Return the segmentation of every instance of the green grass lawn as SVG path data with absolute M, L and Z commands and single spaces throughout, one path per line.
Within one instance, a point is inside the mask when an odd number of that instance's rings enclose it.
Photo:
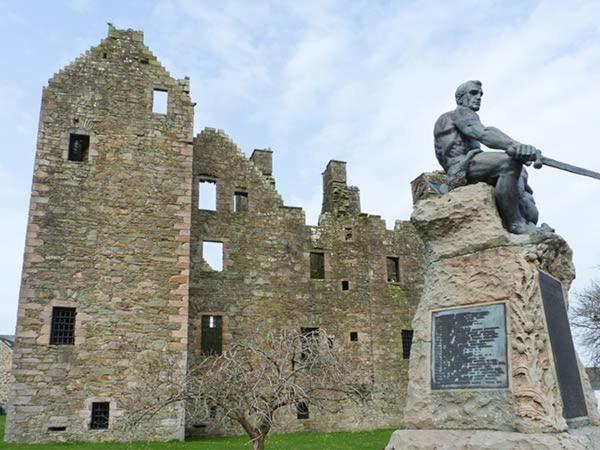
M 379 450 L 385 447 L 393 430 L 379 430 L 371 432 L 323 433 L 298 433 L 273 435 L 268 438 L 265 446 L 265 450 Z M 27 449 L 34 450 L 134 450 L 230 450 L 237 449 L 244 450 L 249 448 L 247 444 L 248 439 L 244 437 L 198 438 L 182 442 L 151 443 L 146 442 L 134 443 L 82 443 L 60 444 L 40 444 L 36 445 L 8 444 L 3 442 L 4 434 L 5 417 L 0 417 L 0 449 L 23 450 Z

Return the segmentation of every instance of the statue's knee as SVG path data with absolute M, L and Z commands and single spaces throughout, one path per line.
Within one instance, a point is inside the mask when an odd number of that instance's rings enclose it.
M 512 158 L 507 155 L 506 154 L 501 163 L 500 167 L 502 172 L 507 173 L 516 174 L 520 175 L 522 170 L 522 163 Z

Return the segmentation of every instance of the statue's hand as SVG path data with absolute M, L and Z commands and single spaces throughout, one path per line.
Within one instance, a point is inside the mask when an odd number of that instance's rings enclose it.
M 509 156 L 518 161 L 522 162 L 535 161 L 539 150 L 533 146 L 524 144 L 515 144 L 509 148 L 506 152 Z

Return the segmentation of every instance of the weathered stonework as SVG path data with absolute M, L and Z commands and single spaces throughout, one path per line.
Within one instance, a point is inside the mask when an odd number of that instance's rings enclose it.
M 16 442 L 37 442 L 53 440 L 119 440 L 131 438 L 121 429 L 127 410 L 122 406 L 129 387 L 138 382 L 138 370 L 168 355 L 176 361 L 172 373 L 183 377 L 187 361 L 187 329 L 193 106 L 188 93 L 188 80 L 174 80 L 144 45 L 142 32 L 110 28 L 108 37 L 53 77 L 43 93 L 19 306 L 13 364 L 14 383 L 9 401 L 6 440 Z M 183 438 L 184 408 L 180 403 L 150 419 L 139 438 L 172 439 Z M 54 306 L 76 307 L 75 345 L 49 345 L 50 318 Z M 110 427 L 105 430 L 90 430 L 90 408 L 93 401 L 110 402 Z M 90 140 L 87 161 L 67 160 L 70 133 L 88 135 Z M 168 90 L 168 114 L 152 113 L 153 89 Z
M 409 360 L 402 359 L 401 329 L 409 329 L 421 287 L 422 250 L 411 223 L 397 222 L 394 230 L 387 230 L 381 217 L 360 213 L 359 189 L 347 186 L 345 162 L 331 161 L 323 174 L 324 194 L 323 209 L 318 226 L 306 226 L 302 209 L 285 206 L 273 186 L 270 165 L 261 149 L 254 152 L 263 156 L 260 165 L 248 160 L 223 132 L 206 128 L 194 141 L 194 183 L 191 245 L 190 318 L 189 361 L 191 366 L 201 360 L 201 315 L 222 315 L 224 319 L 224 350 L 230 342 L 277 328 L 318 327 L 335 336 L 355 366 L 357 380 L 374 388 L 373 403 L 361 407 L 348 403 L 339 415 L 310 410 L 310 419 L 298 420 L 295 411 L 282 411 L 276 419 L 274 431 L 365 429 L 395 426 L 401 419 Z M 202 258 L 202 242 L 206 241 L 221 241 L 224 245 L 224 269 L 221 273 L 207 270 Z M 202 178 L 216 181 L 217 203 L 216 211 L 198 210 L 198 183 Z M 324 279 L 310 279 L 309 256 L 311 251 L 323 252 L 325 256 Z M 237 428 L 223 427 L 216 417 L 215 423 L 194 430 L 194 423 L 188 423 L 189 432 L 220 433 L 240 432 Z M 400 278 L 397 282 L 387 282 L 386 260 L 388 256 L 399 258 Z M 234 192 L 247 192 L 248 211 L 234 212 Z M 358 341 L 350 342 L 350 332 L 358 332 Z M 342 288 L 342 281 L 348 281 L 348 291 Z
M 0 336 L 0 408 L 5 412 L 7 406 L 8 396 L 10 384 L 13 349 L 13 339 L 4 336 Z
M 187 80 L 174 80 L 144 45 L 140 32 L 109 27 L 109 36 L 51 79 L 43 95 L 14 352 L 14 381 L 9 402 L 6 440 L 22 442 L 147 439 L 154 440 L 181 439 L 186 433 L 229 433 L 242 431 L 224 426 L 217 418 L 209 424 L 185 423 L 184 404 L 175 404 L 149 419 L 135 436 L 123 429 L 132 411 L 132 392 L 151 366 L 170 371 L 155 375 L 177 381 L 202 358 L 202 315 L 222 316 L 222 346 L 277 328 L 320 327 L 335 337 L 354 364 L 357 379 L 373 390 L 373 401 L 365 407 L 347 404 L 338 415 L 310 410 L 310 419 L 298 420 L 294 411 L 281 411 L 274 431 L 357 429 L 399 426 L 402 418 L 409 361 L 403 358 L 402 330 L 409 328 L 422 288 L 423 251 L 412 224 L 400 221 L 389 231 L 380 217 L 361 213 L 358 188 L 347 186 L 345 162 L 331 161 L 323 175 L 323 210 L 318 226 L 307 226 L 302 209 L 285 206 L 274 185 L 271 150 L 256 150 L 248 160 L 221 130 L 207 129 L 193 139 L 193 109 Z M 57 307 L 76 308 L 74 345 L 50 345 L 52 310 Z M 212 271 L 202 255 L 202 241 L 217 241 L 223 243 L 224 271 Z M 198 209 L 198 184 L 201 179 L 216 183 L 216 211 Z M 108 402 L 110 413 L 108 429 L 89 429 L 92 403 Z M 90 137 L 85 161 L 70 161 L 69 143 L 71 134 Z M 311 251 L 324 253 L 324 278 L 311 280 L 309 265 Z M 167 114 L 153 113 L 153 89 L 168 91 Z M 397 261 L 398 271 L 388 282 L 388 256 Z M 234 211 L 234 193 L 243 195 L 243 211 Z
M 563 405 L 543 310 L 538 271 L 542 270 L 561 281 L 565 300 L 574 274 L 571 251 L 565 241 L 556 234 L 514 235 L 504 231 L 493 200 L 493 188 L 483 183 L 460 188 L 444 195 L 426 194 L 417 199 L 411 219 L 424 244 L 426 258 L 425 285 L 413 323 L 415 332 L 410 365 L 404 425 L 406 429 L 397 431 L 388 448 L 429 448 L 426 443 L 444 434 L 434 430 L 454 429 L 461 430 L 460 437 L 439 448 L 461 448 L 469 445 L 482 448 L 497 448 L 504 435 L 471 430 L 494 430 L 510 432 L 533 433 L 531 442 L 539 442 L 540 448 L 550 448 L 564 441 L 566 448 L 585 448 L 582 443 L 563 433 L 569 428 L 563 416 Z M 463 389 L 433 389 L 431 379 L 432 341 L 432 312 L 449 308 L 493 304 L 505 304 L 508 363 L 508 384 L 507 388 Z M 579 364 L 589 422 L 593 425 L 600 425 L 596 403 L 584 368 Z M 519 433 L 509 433 L 504 437 L 516 448 L 531 448 L 526 437 L 519 437 Z M 598 435 L 598 427 L 588 427 L 592 434 Z M 552 433 L 550 438 L 534 433 Z

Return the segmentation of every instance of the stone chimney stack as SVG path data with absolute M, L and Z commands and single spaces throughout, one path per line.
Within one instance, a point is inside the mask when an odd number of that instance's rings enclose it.
M 358 188 L 353 186 L 347 186 L 346 167 L 346 162 L 343 161 L 331 160 L 323 173 L 323 200 L 321 213 L 331 212 L 340 215 L 358 215 L 360 212 L 360 193 Z

